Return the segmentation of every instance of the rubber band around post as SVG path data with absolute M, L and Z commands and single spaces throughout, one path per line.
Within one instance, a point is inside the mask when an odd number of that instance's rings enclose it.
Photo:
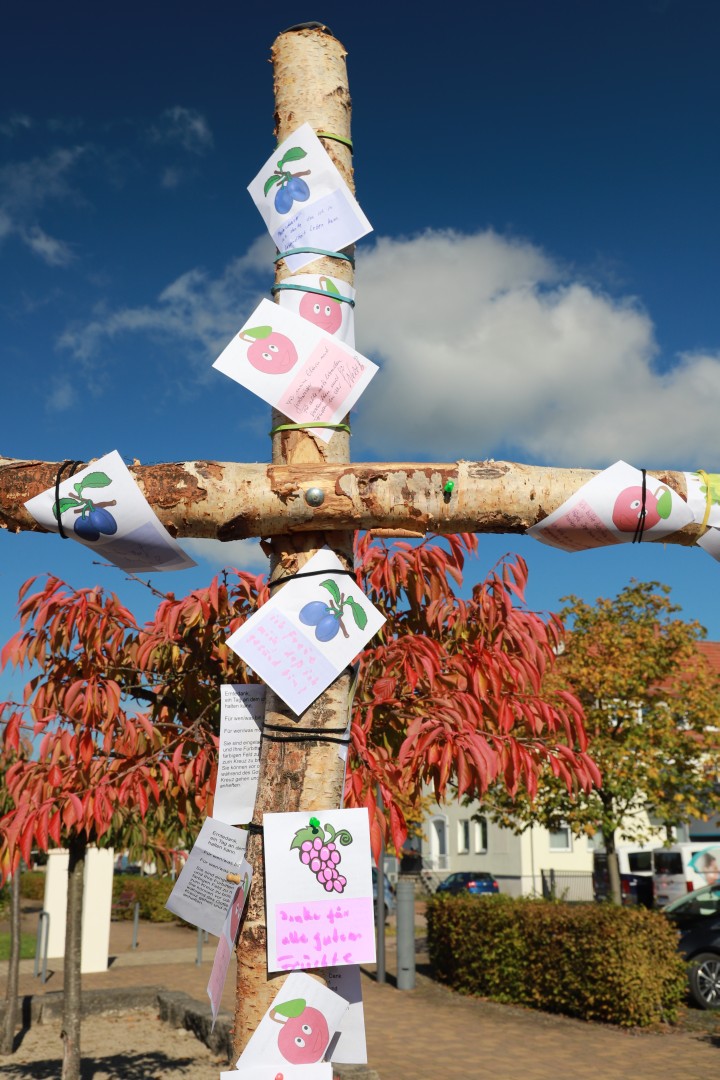
M 329 569 L 303 572 L 303 571 L 281 577 L 269 582 L 267 588 L 271 589 L 281 584 L 297 578 L 326 575 L 342 575 L 349 576 L 356 581 L 355 572 L 343 569 L 330 568 Z
M 310 247 L 296 247 L 278 253 L 274 260 L 275 264 L 290 255 L 303 254 L 314 254 L 340 260 L 347 261 L 354 267 L 355 261 L 354 256 L 348 255 L 342 252 L 332 251 L 325 249 Z
M 347 726 L 337 729 L 294 728 L 289 729 L 266 722 L 263 726 L 262 737 L 274 742 L 324 742 L 338 744 L 350 743 L 350 737 L 347 731 Z M 282 734 L 271 734 L 268 730 L 277 732 Z
M 641 508 L 638 518 L 638 524 L 632 539 L 632 543 L 641 543 L 645 525 L 646 513 L 647 477 L 647 470 L 642 468 Z
M 66 533 L 63 526 L 59 509 L 60 496 L 59 491 L 60 484 L 63 478 L 62 475 L 68 465 L 70 469 L 68 476 L 63 479 L 69 479 L 74 475 L 78 467 L 84 463 L 80 460 L 76 460 L 66 459 L 59 467 L 56 475 L 55 486 L 55 501 L 54 505 L 58 508 L 57 518 L 58 530 L 59 534 L 62 539 L 69 539 Z
M 701 526 L 703 533 L 706 531 L 712 506 L 712 497 L 710 487 L 710 483 L 708 475 L 704 470 L 697 470 L 697 474 L 704 480 L 706 488 L 706 506 Z
M 325 290 L 317 288 L 288 283 L 279 283 L 272 286 L 271 291 L 273 295 L 279 291 L 287 290 L 307 292 L 330 298 L 338 302 L 344 302 L 348 304 L 353 308 L 355 307 L 355 300 L 340 294 L 336 295 L 332 295 Z
M 349 436 L 352 433 L 349 425 L 345 423 L 336 424 L 325 422 L 317 422 L 311 423 L 291 423 L 278 425 L 270 430 L 269 435 L 272 436 L 283 431 L 296 430 L 305 430 L 317 428 L 328 429 L 332 429 L 346 432 Z
M 352 140 L 334 133 L 323 131 L 317 131 L 316 134 L 321 138 L 325 138 L 340 142 L 348 147 L 352 153 L 354 153 Z

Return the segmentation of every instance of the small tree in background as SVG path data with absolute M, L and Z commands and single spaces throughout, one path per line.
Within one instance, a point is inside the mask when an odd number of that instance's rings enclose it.
M 633 581 L 613 599 L 599 598 L 593 606 L 572 595 L 561 615 L 571 621 L 570 632 L 557 665 L 557 677 L 578 696 L 583 706 L 593 756 L 603 775 L 602 788 L 572 790 L 548 772 L 533 801 L 522 790 L 511 800 L 501 785 L 492 791 L 489 804 L 482 809 L 497 821 L 521 831 L 534 823 L 551 829 L 566 823 L 576 836 L 600 834 L 608 857 L 616 855 L 619 835 L 638 844 L 649 840 L 648 814 L 669 828 L 695 817 L 706 817 L 720 808 L 713 729 L 720 713 L 720 681 L 696 645 L 706 634 L 700 624 L 676 618 L 679 608 L 668 599 L 669 588 L 656 582 L 644 583 Z M 616 859 L 609 859 L 614 902 L 621 901 Z

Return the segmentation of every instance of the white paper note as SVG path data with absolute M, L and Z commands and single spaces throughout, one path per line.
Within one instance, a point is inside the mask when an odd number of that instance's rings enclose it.
M 357 655 L 386 620 L 370 602 L 352 578 L 345 573 L 339 559 L 326 547 L 313 556 L 302 569 L 302 575 L 313 575 L 314 570 L 323 572 L 316 576 L 299 576 L 290 581 L 228 638 L 227 644 L 298 714 L 308 707 Z
M 297 970 L 375 962 L 375 928 L 368 811 L 364 808 L 308 812 L 265 814 L 263 819 L 265 851 L 268 971 Z
M 279 410 L 297 424 L 315 422 L 334 424 L 339 423 L 355 404 L 378 370 L 374 363 L 313 323 L 298 314 L 268 300 L 263 300 L 216 360 L 213 366 Z M 326 442 L 332 437 L 332 429 L 311 429 L 311 433 Z
M 250 1067 L 271 1065 L 282 1066 L 283 1075 L 286 1065 L 303 1066 L 320 1064 L 348 1006 L 348 1002 L 334 993 L 317 980 L 306 974 L 294 973 L 286 979 L 268 1011 L 261 1020 L 236 1064 L 238 1070 L 244 1075 Z
M 260 745 L 265 703 L 265 686 L 260 684 L 228 684 L 221 687 L 220 743 L 217 778 L 213 806 L 213 819 L 234 825 L 247 823 L 251 820 L 254 808 L 259 773 Z
M 340 251 L 371 231 L 372 227 L 352 193 L 309 123 L 305 123 L 279 145 L 247 188 L 280 252 L 284 252 L 292 248 L 309 246 L 334 251 Z M 295 272 L 318 257 L 311 253 L 285 257 L 290 270 Z
M 328 1062 L 320 1062 L 312 1065 L 291 1065 L 284 1062 L 279 1072 L 277 1065 L 258 1065 L 244 1066 L 242 1069 L 220 1072 L 220 1080 L 279 1080 L 332 1080 L 333 1076 L 332 1065 Z
M 326 1056 L 334 1063 L 345 1064 L 367 1064 L 367 1051 L 360 967 L 352 965 L 328 969 L 328 987 L 349 1002 L 349 1008 L 343 1016 L 339 1031 L 331 1042 L 329 1052 Z
M 227 873 L 240 873 L 247 841 L 247 833 L 209 817 L 205 822 L 165 906 L 171 911 L 188 922 L 220 937 L 227 911 L 237 886 L 227 880 Z
M 219 939 L 207 988 L 213 1020 L 211 1030 L 213 1031 L 221 1005 L 222 996 L 233 949 L 236 943 L 243 911 L 247 901 L 253 872 L 247 861 L 243 859 L 238 874 L 242 880 L 240 885 L 235 884 L 235 890 L 227 910 Z
M 49 489 L 24 504 L 36 521 L 49 531 L 58 532 L 58 515 L 67 537 L 77 541 L 127 572 L 140 573 L 157 570 L 170 571 L 180 570 L 196 565 L 165 529 L 142 494 L 118 452 L 114 450 L 60 483 L 57 507 L 54 487 Z

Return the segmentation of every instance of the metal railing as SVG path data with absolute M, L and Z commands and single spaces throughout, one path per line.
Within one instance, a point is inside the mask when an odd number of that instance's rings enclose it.
M 44 910 L 39 913 L 36 937 L 36 942 L 33 977 L 37 977 L 41 973 L 41 981 L 43 985 L 47 980 L 47 968 L 50 916 L 49 912 Z
M 542 894 L 545 899 L 558 900 L 569 902 L 588 902 L 594 899 L 592 871 L 559 871 L 551 869 L 549 870 L 541 870 L 542 882 Z

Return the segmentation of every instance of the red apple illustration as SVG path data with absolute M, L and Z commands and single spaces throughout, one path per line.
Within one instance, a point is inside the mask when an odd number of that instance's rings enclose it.
M 278 1036 L 278 1048 L 285 1059 L 294 1064 L 309 1064 L 321 1061 L 329 1043 L 330 1035 L 327 1022 L 323 1014 L 317 1009 L 306 1005 L 305 999 L 299 998 L 282 1004 L 270 1010 L 270 1018 L 283 1026 Z
M 302 299 L 299 306 L 299 312 L 302 317 L 318 326 L 326 332 L 332 334 L 336 333 L 342 323 L 342 316 L 341 301 L 335 298 L 341 295 L 332 281 L 325 277 L 320 277 L 320 287 L 328 294 L 325 298 L 316 293 L 307 293 Z
M 619 531 L 635 533 L 638 528 L 642 510 L 642 489 L 639 485 L 624 489 L 618 496 L 615 502 L 612 515 L 612 519 L 615 526 Z M 663 519 L 668 519 L 672 508 L 672 497 L 668 488 L 660 487 L 654 493 L 646 489 L 645 498 L 645 510 L 644 531 L 649 530 Z
M 261 326 L 242 331 L 239 336 L 244 341 L 251 341 L 252 343 L 247 351 L 247 357 L 250 364 L 263 373 L 272 374 L 284 374 L 291 370 L 299 359 L 295 346 L 289 338 L 278 332 L 274 332 L 270 326 Z

